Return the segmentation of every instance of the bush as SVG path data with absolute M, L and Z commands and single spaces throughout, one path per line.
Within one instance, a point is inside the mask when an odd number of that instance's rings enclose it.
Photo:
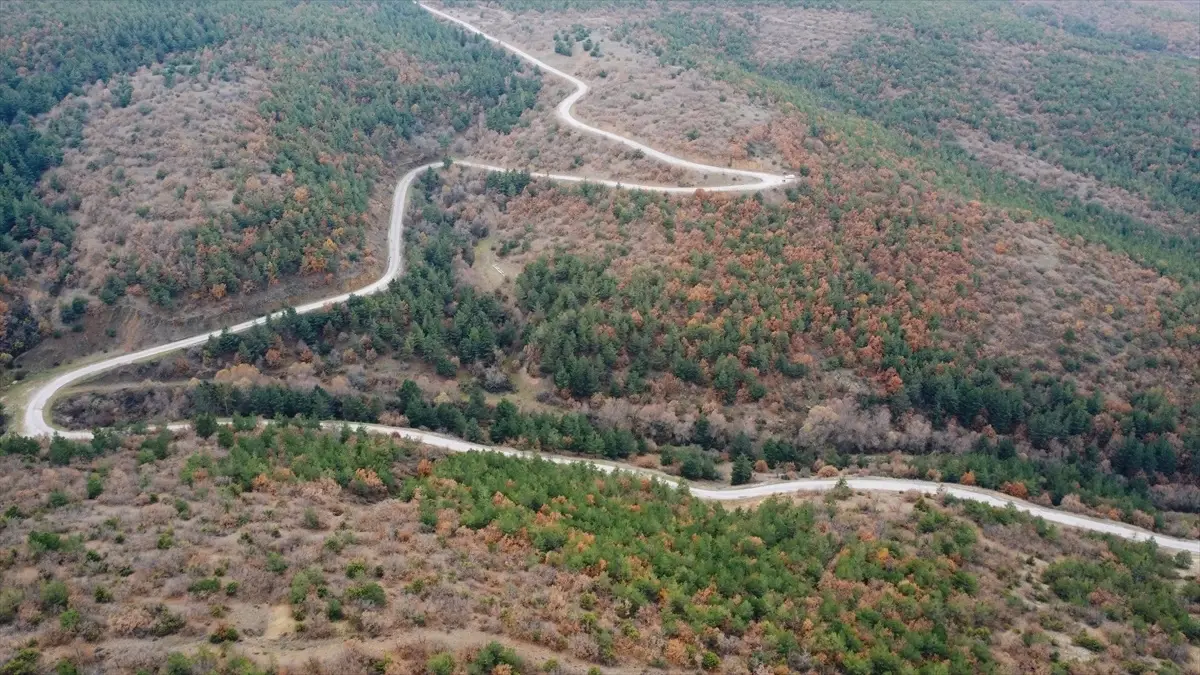
M 317 512 L 312 507 L 308 507 L 303 511 L 302 524 L 306 529 L 315 530 L 321 529 L 321 524 Z
M 48 495 L 47 503 L 50 508 L 59 508 L 68 504 L 70 500 L 68 496 L 61 490 L 54 490 Z
M 55 533 L 47 532 L 40 532 L 35 530 L 30 532 L 27 539 L 31 552 L 36 556 L 44 552 L 56 552 L 64 549 L 64 542 L 61 536 Z
M 680 475 L 689 480 L 717 480 L 718 474 L 713 458 L 702 451 L 693 449 L 681 453 L 682 457 L 680 469 Z
M 60 627 L 64 629 L 64 630 L 73 631 L 77 628 L 82 618 L 78 611 L 74 609 L 68 609 L 59 616 Z
M 326 615 L 329 621 L 340 621 L 344 619 L 344 613 L 342 604 L 340 600 L 336 598 L 330 598 L 327 604 Z
M 429 658 L 426 665 L 426 669 L 429 675 L 451 675 L 454 673 L 455 663 L 451 654 L 443 652 L 435 655 Z
M 183 616 L 171 612 L 163 605 L 158 605 L 151 610 L 155 620 L 150 629 L 151 634 L 157 637 L 163 637 L 177 633 L 185 627 L 186 621 Z
M 188 588 L 188 592 L 198 596 L 203 597 L 216 593 L 221 590 L 221 583 L 219 579 L 215 578 L 205 578 L 193 582 Z
M 56 434 L 52 439 L 49 447 L 48 458 L 51 463 L 56 465 L 63 466 L 69 464 L 71 460 L 77 456 L 86 455 L 87 453 L 83 451 L 83 446 L 60 436 Z
M 279 553 L 271 551 L 267 555 L 266 568 L 270 571 L 277 574 L 281 574 L 288 569 L 288 564 Z
M 493 641 L 480 651 L 473 662 L 468 667 L 468 675 L 490 675 L 500 666 L 504 665 L 509 666 L 511 670 L 520 672 L 522 664 L 513 649 L 504 647 L 500 643 Z
M 215 416 L 206 413 L 197 416 L 193 424 L 194 430 L 197 436 L 204 439 L 208 438 L 217 432 L 218 425 Z
M 18 589 L 8 588 L 0 589 L 0 625 L 11 623 L 16 618 L 19 607 L 24 598 L 24 593 Z
M 38 675 L 42 672 L 38 665 L 40 660 L 40 654 L 36 649 L 30 648 L 24 648 L 17 652 L 11 659 L 0 666 L 0 675 Z
M 94 591 L 93 596 L 94 601 L 99 604 L 103 604 L 111 602 L 113 598 L 112 592 L 105 586 L 97 586 Z
M 370 583 L 360 584 L 352 586 L 346 591 L 345 596 L 348 601 L 358 602 L 378 607 L 384 607 L 387 603 L 386 591 L 377 583 L 371 581 Z
M 236 629 L 226 624 L 221 624 L 209 635 L 209 641 L 214 644 L 220 644 L 230 642 L 235 642 L 239 640 L 239 635 Z
M 93 473 L 88 477 L 86 489 L 87 499 L 92 500 L 97 498 L 103 491 L 103 478 L 98 474 Z
M 31 438 L 19 436 L 12 436 L 0 439 L 0 455 L 19 455 L 35 457 L 40 453 L 40 446 L 37 441 Z
M 701 664 L 704 669 L 710 671 L 718 669 L 721 664 L 721 660 L 719 656 L 713 652 L 707 650 L 702 657 Z
M 62 611 L 68 608 L 70 594 L 68 588 L 64 582 L 56 580 L 52 580 L 43 584 L 40 590 L 40 604 L 43 610 L 48 612 L 55 611 Z
M 289 600 L 292 605 L 302 605 L 312 590 L 320 596 L 324 594 L 325 583 L 320 569 L 310 568 L 294 575 L 290 585 Z
M 193 675 L 193 670 L 191 660 L 185 655 L 177 652 L 173 652 L 168 655 L 165 673 L 168 675 Z
M 365 575 L 367 566 L 364 560 L 353 560 L 348 565 L 346 571 L 346 576 L 351 579 L 355 579 L 364 575 Z
M 1092 652 L 1100 652 L 1105 650 L 1105 644 L 1097 638 L 1085 632 L 1081 632 L 1073 638 L 1074 644 Z

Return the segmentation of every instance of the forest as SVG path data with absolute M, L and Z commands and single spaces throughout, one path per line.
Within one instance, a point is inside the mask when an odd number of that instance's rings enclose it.
M 412 211 L 420 216 L 407 233 L 408 273 L 385 292 L 306 316 L 290 313 L 249 331 L 210 339 L 203 357 L 275 370 L 297 360 L 333 373 L 345 365 L 391 358 L 424 360 L 441 377 L 471 376 L 460 396 L 438 402 L 409 380 L 395 392 L 333 395 L 318 387 L 302 391 L 282 384 L 239 388 L 203 383 L 189 391 L 191 414 L 258 415 L 266 418 L 374 422 L 397 416 L 410 426 L 452 433 L 472 441 L 620 459 L 643 454 L 650 446 L 691 448 L 666 465 L 694 457 L 699 464 L 744 456 L 771 469 L 812 466 L 816 459 L 844 469 L 858 456 L 887 451 L 851 435 L 814 442 L 783 433 L 707 431 L 704 415 L 682 432 L 648 425 L 616 425 L 583 411 L 539 412 L 519 409 L 510 399 L 488 404 L 484 393 L 506 394 L 512 387 L 500 364 L 515 357 L 542 374 L 566 403 L 604 398 L 640 401 L 671 379 L 726 404 L 753 404 L 782 381 L 806 382 L 824 370 L 851 367 L 879 383 L 866 403 L 887 406 L 897 418 L 917 411 L 939 429 L 950 427 L 983 432 L 969 453 L 920 457 L 917 470 L 994 489 L 1049 499 L 1053 505 L 1074 494 L 1091 506 L 1107 504 L 1128 521 L 1137 512 L 1198 508 L 1186 499 L 1167 502 L 1152 492 L 1154 485 L 1188 484 L 1200 476 L 1200 439 L 1194 415 L 1158 390 L 1134 392 L 1126 409 L 1110 409 L 1099 390 L 1082 391 L 1074 379 L 1036 371 L 1017 358 L 975 359 L 970 346 L 943 339 L 939 326 L 952 322 L 963 284 L 921 275 L 910 265 L 884 263 L 879 248 L 902 242 L 908 257 L 939 249 L 949 270 L 954 239 L 970 232 L 970 219 L 957 221 L 923 207 L 872 217 L 851 210 L 833 226 L 834 240 L 815 252 L 801 249 L 789 235 L 797 218 L 809 219 L 825 197 L 817 190 L 773 206 L 751 197 L 678 202 L 655 196 L 539 186 L 524 173 L 489 174 L 483 197 L 503 205 L 538 194 L 579 195 L 608 205 L 618 222 L 637 222 L 651 212 L 677 240 L 701 242 L 680 265 L 639 267 L 626 279 L 617 278 L 604 258 L 558 252 L 535 258 L 516 278 L 511 306 L 460 281 L 482 232 L 460 217 L 461 204 L 444 207 L 447 182 L 431 170 L 420 178 Z M 692 467 L 690 477 L 715 477 L 712 472 Z M 826 354 L 824 363 L 812 359 L 813 344 Z M 1034 452 L 1018 451 L 1015 440 L 1027 442 Z
M 289 193 L 248 190 L 233 197 L 236 207 L 181 238 L 177 257 L 160 265 L 132 254 L 116 264 L 99 297 L 110 305 L 131 286 L 140 286 L 152 302 L 169 307 L 185 294 L 204 293 L 216 297 L 269 287 L 280 279 L 302 275 L 335 276 L 344 262 L 367 254 L 367 202 L 382 181 L 385 162 L 396 158 L 417 134 L 461 132 L 482 113 L 490 129 L 507 131 L 538 94 L 540 80 L 523 76 L 519 60 L 430 18 L 426 12 L 405 4 L 388 4 L 366 21 L 342 14 L 310 37 L 332 45 L 368 40 L 379 50 L 401 50 L 420 62 L 434 65 L 421 81 L 409 82 L 374 51 L 329 51 L 314 59 L 302 46 L 305 32 L 285 35 L 297 45 L 280 57 L 253 44 L 250 58 L 281 72 L 259 112 L 271 121 L 272 173 L 283 177 Z M 296 29 L 314 31 L 308 21 L 292 19 Z M 440 87 L 437 81 L 454 72 L 453 85 Z
M 0 269 L 5 277 L 6 295 L 3 320 L 7 325 L 1 351 L 13 357 L 35 345 L 41 335 L 29 328 L 38 324 L 29 314 L 18 287 L 32 265 L 69 258 L 74 232 L 67 201 L 46 204 L 34 190 L 43 173 L 60 163 L 63 144 L 70 141 L 71 132 L 53 125 L 41 130 L 34 118 L 52 109 L 61 99 L 98 79 L 113 80 L 137 68 L 157 62 L 171 52 L 194 50 L 227 40 L 228 18 L 212 6 L 199 6 L 186 15 L 164 5 L 131 2 L 128 11 L 113 12 L 96 5 L 73 5 L 66 13 L 47 2 L 19 6 L 7 4 L 0 11 L 8 36 L 0 50 L 0 155 Z
M 105 415 L 89 441 L 0 437 L 0 673 L 91 672 L 584 673 L 611 667 L 716 672 L 1096 673 L 1110 661 L 1132 672 L 1189 673 L 1200 647 L 1200 593 L 1191 556 L 1058 528 L 1021 513 L 939 495 L 854 493 L 843 480 L 825 494 L 725 506 L 696 499 L 687 486 L 881 474 L 973 485 L 1044 505 L 1194 538 L 1200 512 L 1200 411 L 1195 396 L 1200 240 L 1184 223 L 1200 210 L 1200 165 L 1187 122 L 1200 113 L 1178 37 L 1040 6 L 798 1 L 658 6 L 592 17 L 530 18 L 528 40 L 599 82 L 654 62 L 664 87 L 626 93 L 640 104 L 700 72 L 763 123 L 729 141 L 729 165 L 771 161 L 799 178 L 775 193 L 668 195 L 535 180 L 539 144 L 527 132 L 533 118 L 550 113 L 540 71 L 407 3 L 212 3 L 185 8 L 129 2 L 127 12 L 40 3 L 4 8 L 0 152 L 0 367 L 52 334 L 105 332 L 97 317 L 187 312 L 204 303 L 233 309 L 261 292 L 352 283 L 379 266 L 379 206 L 404 166 L 443 160 L 416 180 L 406 210 L 404 272 L 385 291 L 301 315 L 291 309 L 244 333 L 223 333 L 161 362 L 134 364 L 56 400 L 54 413 L 78 429 Z M 152 247 L 113 242 L 104 256 L 81 256 L 87 209 L 54 169 L 86 142 L 91 105 L 156 114 L 139 96 L 152 86 L 204 93 L 215 82 L 255 81 L 252 113 L 235 121 L 237 151 L 204 160 L 231 187 L 228 205 L 180 182 L 174 195 L 204 217 Z M 679 477 L 678 482 L 492 453 L 453 454 L 354 428 L 359 422 L 411 427 L 528 451 L 599 458 Z M 836 34 L 832 44 L 781 57 L 759 42 L 778 5 L 874 29 Z M 469 140 L 513 145 L 530 167 L 484 175 L 454 164 Z M 992 162 L 997 151 L 1051 166 L 1089 189 L 1044 184 Z M 112 198 L 144 177 L 107 162 L 85 167 Z M 611 9 L 624 2 L 504 0 L 502 10 Z M 1046 324 L 995 337 L 994 327 L 1023 313 Z M 233 156 L 253 145 L 263 171 L 257 177 Z M 102 284 L 83 284 L 77 265 L 105 265 Z M 700 119 L 677 135 L 691 144 L 714 130 Z M 155 428 L 169 409 L 192 422 L 187 429 Z
M 368 252 L 368 202 L 394 173 L 387 162 L 427 159 L 439 152 L 435 139 L 459 132 L 481 118 L 489 129 L 507 132 L 537 96 L 541 79 L 523 70 L 518 60 L 431 18 L 427 13 L 406 3 L 382 5 L 367 19 L 343 6 L 320 3 L 293 13 L 287 3 L 211 3 L 181 11 L 178 7 L 132 2 L 117 13 L 89 5 L 28 4 L 0 9 L 17 39 L 5 42 L 0 74 L 0 112 L 6 125 L 0 137 L 0 269 L 5 275 L 2 352 L 14 358 L 38 343 L 53 321 L 46 306 L 30 308 L 23 297 L 36 286 L 45 286 L 52 298 L 76 285 L 72 208 L 78 208 L 80 194 L 63 194 L 52 177 L 48 197 L 40 193 L 38 181 L 61 161 L 64 147 L 80 143 L 79 130 L 87 115 L 85 103 L 80 118 L 64 114 L 40 122 L 56 104 L 99 79 L 107 84 L 113 106 L 135 106 L 127 76 L 142 66 L 166 72 L 167 87 L 239 76 L 239 70 L 251 65 L 270 74 L 270 92 L 257 111 L 267 122 L 271 173 L 283 181 L 282 191 L 253 176 L 241 176 L 229 209 L 210 208 L 206 223 L 178 234 L 177 241 L 151 251 L 132 249 L 109 255 L 102 285 L 75 289 L 113 306 L 129 292 L 164 308 L 255 292 L 294 278 L 314 277 L 327 284 L 347 263 L 361 262 Z M 424 65 L 421 77 L 413 79 L 386 55 L 399 53 Z M 198 50 L 217 48 L 225 52 L 202 73 L 194 57 Z M 119 190 L 124 174 L 108 189 Z

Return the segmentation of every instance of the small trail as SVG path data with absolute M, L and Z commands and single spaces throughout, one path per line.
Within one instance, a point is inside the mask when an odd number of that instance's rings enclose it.
M 697 172 L 730 176 L 734 183 L 701 189 L 710 192 L 753 192 L 794 183 L 796 177 L 701 164 L 666 153 L 632 139 L 586 124 L 573 116 L 572 107 L 589 92 L 588 84 L 444 12 L 422 4 L 422 8 L 509 51 L 543 71 L 570 82 L 576 89 L 555 108 L 560 121 L 581 131 L 630 147 L 666 164 Z M 1134 540 L 1154 540 L 1164 548 L 1200 554 L 1200 541 L 1163 536 L 1135 526 L 1076 514 L 1038 505 L 995 492 L 925 481 L 884 478 L 852 478 L 847 481 L 852 489 L 897 492 L 945 493 L 999 507 L 1010 506 L 1057 524 Z M 213 331 L 66 370 L 29 392 L 27 401 L 8 401 L 11 407 L 24 409 L 20 419 L 21 433 L 33 436 L 59 435 L 76 440 L 89 440 L 92 432 L 60 430 L 47 421 L 46 414 L 55 396 L 72 385 L 110 370 L 202 344 L 223 331 Z M 352 295 L 365 296 L 385 291 L 390 283 L 403 274 L 403 234 L 405 205 L 412 182 L 427 169 L 441 167 L 441 161 L 413 168 L 400 179 L 394 191 L 388 238 L 388 266 L 381 278 L 355 291 L 304 304 L 293 309 L 299 314 L 315 312 L 347 301 Z M 620 470 L 670 481 L 678 479 L 656 472 L 604 461 L 542 454 L 532 455 L 511 448 L 473 444 L 463 440 L 407 428 L 365 424 L 358 426 L 370 432 L 393 435 L 455 452 L 492 451 L 514 456 L 534 456 L 560 463 L 588 463 L 606 471 Z M 804 479 L 724 489 L 690 487 L 691 494 L 704 500 L 731 501 L 832 489 L 836 481 L 825 479 Z M 642 185 L 586 176 L 533 172 L 534 177 L 561 182 L 588 182 L 612 187 L 675 194 L 694 194 L 698 187 Z M 282 311 L 233 325 L 228 331 L 239 333 L 283 315 Z M 458 165 L 490 172 L 504 172 L 509 168 L 461 160 Z M 187 429 L 187 422 L 167 425 L 172 429 Z M 344 422 L 323 422 L 326 427 L 340 427 Z

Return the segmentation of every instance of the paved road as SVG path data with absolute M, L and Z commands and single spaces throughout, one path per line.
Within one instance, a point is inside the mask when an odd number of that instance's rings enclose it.
M 1200 553 L 1199 541 L 1160 536 L 1135 526 L 1078 515 L 1017 500 L 996 492 L 923 481 L 882 478 L 854 478 L 847 480 L 852 489 L 895 492 L 916 491 L 931 493 L 941 490 L 959 497 L 1002 507 L 1009 505 L 1061 525 L 1139 540 L 1154 538 L 1164 548 Z M 709 191 L 755 191 L 784 185 L 794 181 L 794 177 L 706 165 L 676 157 L 614 133 L 585 124 L 571 115 L 572 106 L 589 91 L 586 83 L 535 58 L 512 45 L 485 34 L 469 24 L 423 4 L 425 9 L 497 44 L 543 70 L 571 82 L 577 89 L 557 106 L 557 115 L 566 124 L 636 149 L 667 164 L 701 172 L 730 176 L 735 180 L 752 179 L 754 183 L 736 183 L 702 189 Z M 80 441 L 91 438 L 91 432 L 55 429 L 47 420 L 46 413 L 55 395 L 66 387 L 112 369 L 201 344 L 223 331 L 214 331 L 110 358 L 65 371 L 32 390 L 21 420 L 22 432 L 34 436 L 57 434 Z M 378 280 L 352 293 L 361 296 L 379 293 L 403 273 L 403 232 L 406 197 L 414 179 L 427 169 L 441 166 L 440 162 L 416 167 L 403 176 L 395 188 L 388 237 L 388 268 Z M 834 479 L 806 479 L 725 489 L 691 487 L 692 494 L 705 500 L 730 501 L 759 498 L 774 495 L 826 490 L 834 486 Z M 458 439 L 412 429 L 374 425 L 360 425 L 368 431 L 399 436 L 455 452 L 494 451 L 516 456 L 527 455 L 511 448 L 477 445 Z M 631 184 L 574 175 L 534 173 L 536 177 L 563 182 L 590 182 L 609 186 L 669 193 L 694 193 L 697 188 Z M 562 463 L 587 462 L 608 471 L 619 469 L 671 480 L 677 480 L 659 473 L 601 461 L 540 454 L 543 458 Z M 297 313 L 309 313 L 347 301 L 352 294 L 347 293 L 295 307 Z M 268 317 L 261 317 L 229 327 L 230 332 L 242 332 L 265 322 Z M 461 161 L 460 165 L 491 172 L 506 171 L 504 167 Z M 169 424 L 172 429 L 184 429 L 187 423 Z M 341 426 L 341 422 L 325 422 L 325 426 Z

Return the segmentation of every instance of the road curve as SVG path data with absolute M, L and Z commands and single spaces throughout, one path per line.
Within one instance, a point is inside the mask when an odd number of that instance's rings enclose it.
M 487 34 L 462 20 L 422 3 L 417 3 L 426 10 L 509 51 L 543 71 L 548 72 L 571 83 L 575 88 L 574 92 L 560 102 L 556 108 L 556 115 L 560 121 L 583 132 L 598 136 L 640 151 L 646 155 L 666 164 L 703 173 L 716 173 L 753 179 L 757 183 L 745 185 L 730 185 L 703 189 L 707 191 L 739 191 L 764 189 L 784 185 L 795 181 L 793 176 L 713 166 L 695 162 L 671 155 L 629 138 L 587 124 L 572 116 L 571 108 L 590 91 L 589 86 L 581 80 L 540 60 L 517 47 Z M 692 192 L 696 188 L 672 188 L 657 190 L 664 192 Z
M 846 481 L 851 489 L 894 492 L 945 493 L 999 507 L 1011 506 L 1052 523 L 1135 540 L 1155 540 L 1162 548 L 1200 553 L 1200 541 L 1163 536 L 1131 525 L 1074 514 L 1020 500 L 996 492 L 934 482 L 886 478 L 850 478 Z M 91 439 L 91 431 L 59 430 L 47 421 L 46 413 L 57 393 L 71 385 L 116 368 L 202 344 L 226 330 L 237 334 L 281 315 L 281 311 L 229 327 L 84 365 L 56 376 L 32 390 L 20 421 L 23 433 L 33 436 L 59 435 L 76 440 Z M 510 51 L 542 70 L 571 82 L 577 90 L 557 106 L 557 115 L 561 121 L 586 133 L 600 136 L 636 149 L 664 163 L 695 171 L 749 178 L 757 182 L 701 188 L 711 192 L 756 191 L 791 183 L 794 177 L 706 165 L 676 157 L 608 131 L 589 126 L 573 117 L 570 108 L 589 91 L 586 83 L 539 60 L 512 45 L 488 35 L 461 20 L 423 4 L 423 8 Z M 294 309 L 302 315 L 345 302 L 353 295 L 365 296 L 380 292 L 403 273 L 403 233 L 406 198 L 413 181 L 425 170 L 441 166 L 441 162 L 417 166 L 404 175 L 395 187 L 388 237 L 388 263 L 385 273 L 376 281 L 356 291 L 304 304 Z M 370 432 L 392 435 L 454 452 L 492 451 L 514 456 L 537 457 L 560 463 L 588 463 L 606 471 L 620 470 L 675 482 L 679 479 L 656 472 L 599 460 L 527 453 L 507 447 L 474 444 L 463 440 L 413 429 L 371 424 L 354 425 Z M 837 483 L 832 479 L 805 479 L 724 489 L 690 486 L 691 493 L 703 500 L 734 501 L 797 493 L 828 490 Z M 608 186 L 675 194 L 696 192 L 697 188 L 643 185 L 569 175 L 534 172 L 535 177 L 564 182 L 589 182 Z M 503 167 L 464 161 L 459 165 L 492 172 L 508 170 Z M 340 427 L 344 422 L 330 421 L 321 423 L 326 427 Z M 187 423 L 173 423 L 167 428 L 186 429 Z

